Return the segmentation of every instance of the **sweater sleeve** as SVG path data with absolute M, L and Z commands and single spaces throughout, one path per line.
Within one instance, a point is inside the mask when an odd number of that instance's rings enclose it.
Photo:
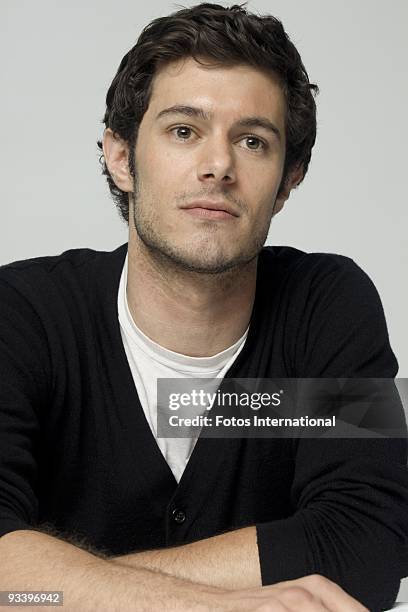
M 45 374 L 42 366 L 44 355 L 47 350 L 38 316 L 21 291 L 21 287 L 16 288 L 6 280 L 7 276 L 2 270 L 0 277 L 0 536 L 17 529 L 28 529 L 36 523 L 38 516 L 38 502 L 36 494 L 37 476 L 37 463 L 39 440 L 39 408 L 44 400 L 42 396 L 45 380 Z
M 327 577 L 373 611 L 392 607 L 398 592 L 401 578 L 408 573 L 408 495 L 407 442 L 405 438 L 324 439 L 300 438 L 296 441 L 295 468 L 291 491 L 292 515 L 283 519 L 256 525 L 258 546 L 263 586 L 312 574 L 319 574 Z M 329 270 L 320 268 L 318 260 L 300 316 L 301 322 L 296 339 L 297 377 L 302 378 L 366 378 L 393 378 L 397 372 L 397 362 L 390 347 L 382 304 L 372 281 L 351 259 L 334 256 Z

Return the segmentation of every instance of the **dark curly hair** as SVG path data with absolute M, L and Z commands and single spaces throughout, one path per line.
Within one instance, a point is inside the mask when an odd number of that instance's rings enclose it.
M 303 179 L 307 171 L 316 137 L 316 107 L 314 97 L 319 91 L 318 86 L 309 82 L 308 75 L 297 50 L 286 33 L 281 22 L 273 16 L 250 13 L 244 8 L 247 2 L 227 8 L 217 4 L 202 3 L 190 8 L 183 8 L 167 16 L 155 19 L 143 29 L 137 42 L 123 58 L 106 95 L 106 111 L 102 122 L 129 145 L 129 167 L 131 175 L 135 176 L 134 152 L 139 127 L 150 100 L 155 72 L 165 63 L 187 57 L 192 57 L 203 65 L 202 59 L 222 65 L 245 64 L 272 72 L 279 81 L 286 99 L 286 148 L 285 161 L 280 190 L 282 189 L 291 171 L 303 165 Z M 117 187 L 112 179 L 102 153 L 99 158 L 102 168 L 102 174 L 106 176 L 111 194 L 122 218 L 128 223 L 129 217 L 128 194 Z M 102 151 L 102 141 L 97 141 L 98 148 Z

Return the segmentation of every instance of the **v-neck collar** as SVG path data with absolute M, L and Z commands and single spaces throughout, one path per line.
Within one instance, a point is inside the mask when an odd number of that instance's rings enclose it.
M 175 478 L 160 449 L 149 426 L 140 402 L 121 337 L 117 305 L 119 282 L 128 246 L 126 242 L 111 253 L 106 253 L 98 261 L 99 270 L 96 270 L 96 299 L 103 305 L 102 324 L 105 340 L 110 348 L 103 357 L 108 361 L 106 368 L 114 372 L 117 387 L 112 391 L 116 400 L 119 419 L 123 430 L 124 443 L 129 446 L 130 456 L 134 458 L 135 476 L 143 481 L 143 488 L 150 496 L 152 505 L 158 516 L 162 517 L 164 498 L 170 505 L 175 497 L 180 498 L 194 480 L 200 481 L 199 473 L 204 469 L 206 473 L 210 473 L 215 480 L 224 458 L 237 451 L 243 439 L 198 438 L 179 483 Z M 258 282 L 262 266 L 262 251 L 258 263 L 256 292 L 249 330 L 244 347 L 226 374 L 224 378 L 251 376 L 248 359 L 257 336 L 257 329 L 259 321 L 259 310 L 264 301 L 261 297 L 262 283 Z M 203 497 L 208 494 L 204 487 L 198 486 L 197 493 Z M 200 499 L 194 500 L 198 512 L 200 507 Z

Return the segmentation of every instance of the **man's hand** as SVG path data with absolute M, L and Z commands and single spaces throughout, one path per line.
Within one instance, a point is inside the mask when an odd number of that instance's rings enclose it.
M 227 592 L 223 596 L 224 601 L 219 602 L 226 607 L 221 608 L 227 612 L 341 612 L 369 612 L 369 610 L 334 583 L 322 576 L 316 574 L 303 577 L 295 580 L 282 582 L 265 587 Z

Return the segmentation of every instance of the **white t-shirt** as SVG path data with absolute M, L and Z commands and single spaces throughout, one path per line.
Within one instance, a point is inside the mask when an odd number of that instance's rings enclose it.
M 164 348 L 146 336 L 136 325 L 131 315 L 128 305 L 126 292 L 128 259 L 126 255 L 119 286 L 118 297 L 118 314 L 122 340 L 138 395 L 148 423 L 159 447 L 178 483 L 181 477 L 195 444 L 197 438 L 157 438 L 157 378 L 179 378 L 183 377 L 200 378 L 223 378 L 243 347 L 247 336 L 249 327 L 238 341 L 223 351 L 211 357 L 191 357 Z

